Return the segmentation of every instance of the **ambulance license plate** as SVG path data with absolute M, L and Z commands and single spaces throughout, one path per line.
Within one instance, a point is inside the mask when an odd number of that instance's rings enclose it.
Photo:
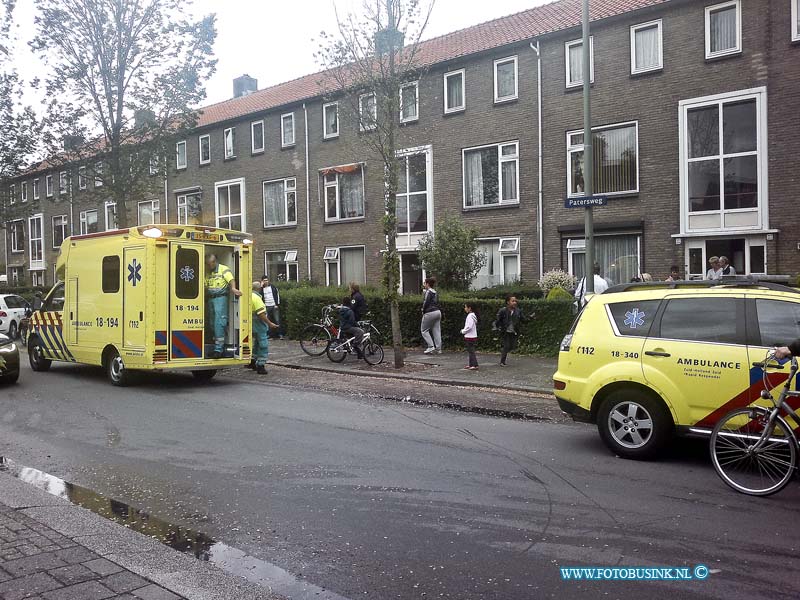
M 220 242 L 220 234 L 212 234 L 200 232 L 189 232 L 189 238 L 194 241 L 213 242 Z

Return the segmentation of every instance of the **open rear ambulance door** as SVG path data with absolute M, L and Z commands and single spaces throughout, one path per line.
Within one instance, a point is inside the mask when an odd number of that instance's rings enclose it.
M 197 243 L 171 242 L 170 247 L 170 262 L 169 327 L 168 334 L 169 356 L 171 361 L 179 361 L 183 359 L 195 360 L 204 358 L 204 325 L 205 321 L 203 244 Z

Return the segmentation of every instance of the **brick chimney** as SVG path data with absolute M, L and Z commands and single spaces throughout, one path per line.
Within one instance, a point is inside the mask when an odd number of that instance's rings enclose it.
M 255 92 L 258 88 L 258 83 L 256 79 L 251 77 L 247 74 L 243 74 L 243 75 L 233 80 L 233 84 L 234 98 L 245 96 Z

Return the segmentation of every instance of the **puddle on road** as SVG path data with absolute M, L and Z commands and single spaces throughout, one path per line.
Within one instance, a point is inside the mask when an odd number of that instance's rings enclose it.
M 68 500 L 101 516 L 154 539 L 180 552 L 192 555 L 199 560 L 212 563 L 221 569 L 291 599 L 346 600 L 344 597 L 299 579 L 287 571 L 273 564 L 253 557 L 240 550 L 218 541 L 201 532 L 171 523 L 153 516 L 147 512 L 107 497 L 81 486 L 66 481 L 37 469 L 18 465 L 9 459 L 0 456 L 0 471 L 6 472 L 25 482 L 45 491 L 54 496 Z

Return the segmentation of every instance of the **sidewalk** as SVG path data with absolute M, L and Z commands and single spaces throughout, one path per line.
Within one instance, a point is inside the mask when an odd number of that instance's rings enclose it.
M 350 355 L 342 364 L 333 363 L 326 356 L 312 357 L 305 354 L 296 340 L 270 340 L 270 364 L 292 368 L 375 377 L 420 381 L 442 385 L 452 385 L 544 394 L 552 394 L 552 376 L 557 368 L 557 359 L 525 356 L 509 355 L 506 368 L 499 365 L 499 354 L 478 353 L 480 369 L 476 371 L 463 370 L 467 358 L 465 352 L 444 352 L 438 355 L 426 355 L 419 349 L 408 350 L 406 354 L 406 366 L 400 373 L 393 368 L 393 354 L 391 348 L 384 348 L 386 355 L 383 364 L 372 367 Z

